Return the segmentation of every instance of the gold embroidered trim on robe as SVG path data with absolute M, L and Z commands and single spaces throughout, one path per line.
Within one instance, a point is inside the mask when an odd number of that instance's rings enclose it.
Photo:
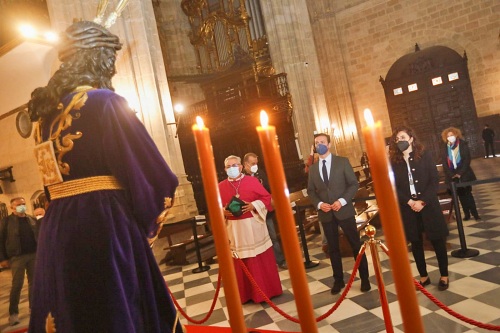
M 63 181 L 62 175 L 58 166 L 58 163 L 56 158 L 52 141 L 47 141 L 43 143 L 35 146 L 34 151 L 35 156 L 38 166 L 38 168 L 42 178 L 42 182 L 44 186 L 47 186 L 59 183 Z
M 68 129 L 72 124 L 72 120 L 80 118 L 80 113 L 77 113 L 73 116 L 69 113 L 73 110 L 80 110 L 88 99 L 87 92 L 96 88 L 89 86 L 80 86 L 73 91 L 75 94 L 68 105 L 53 121 L 50 127 L 50 131 L 48 141 L 56 147 L 52 149 L 54 151 L 58 169 L 60 174 L 70 175 L 70 166 L 62 160 L 64 155 L 73 149 L 74 144 L 73 140 L 80 138 L 83 134 L 78 131 L 74 134 L 68 133 L 61 138 L 61 131 Z M 42 141 L 41 131 L 42 125 L 40 120 L 35 128 L 34 138 L 37 145 L 35 149 L 35 154 L 44 183 L 46 185 L 54 184 L 56 182 L 51 169 L 47 169 L 46 161 L 42 159 L 37 150 L 39 145 L 46 152 L 44 156 L 46 157 L 49 151 Z M 60 102 L 58 109 L 62 110 L 63 106 Z M 48 179 L 52 179 L 48 184 L 44 181 Z M 43 174 L 47 170 L 51 172 L 50 174 Z
M 51 313 L 49 313 L 46 318 L 46 323 L 45 327 L 46 333 L 55 333 L 56 331 L 54 318 L 52 317 Z
M 123 188 L 117 179 L 113 176 L 96 176 L 94 177 L 90 177 L 72 180 L 57 184 L 48 186 L 47 188 L 50 194 L 51 200 L 68 197 L 91 192 L 103 190 L 122 190 Z

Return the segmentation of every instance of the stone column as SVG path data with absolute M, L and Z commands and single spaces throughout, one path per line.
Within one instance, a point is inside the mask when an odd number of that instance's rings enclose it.
M 354 110 L 352 94 L 346 71 L 346 66 L 342 46 L 343 44 L 338 29 L 335 13 L 327 9 L 324 13 L 312 13 L 312 25 L 316 42 L 318 55 L 323 81 L 325 85 L 325 93 L 331 122 L 335 125 L 335 130 L 333 138 L 336 144 L 338 154 L 350 157 L 352 165 L 359 165 L 361 156 L 361 142 L 362 138 L 360 121 L 358 118 L 358 113 Z
M 110 30 L 120 37 L 123 47 L 118 53 L 117 74 L 112 81 L 117 93 L 127 98 L 131 107 L 135 110 L 156 144 L 162 155 L 179 179 L 180 185 L 176 193 L 175 205 L 171 212 L 171 218 L 176 220 L 181 219 L 194 215 L 197 211 L 191 184 L 187 181 L 178 140 L 175 137 L 176 129 L 175 125 L 167 125 L 167 123 L 175 123 L 175 119 L 157 30 L 155 17 L 151 1 L 130 0 L 127 6 Z M 71 24 L 73 18 L 93 20 L 99 0 L 86 1 L 66 0 L 48 0 L 47 3 L 53 27 L 56 31 L 62 31 Z M 110 0 L 105 17 L 116 7 L 118 0 Z
M 310 147 L 313 142 L 313 132 L 328 129 L 331 122 L 327 108 L 320 68 L 307 7 L 305 0 L 275 0 L 261 2 L 273 65 L 277 71 L 287 73 L 289 87 L 292 95 L 294 127 L 298 137 L 300 148 L 305 159 L 309 156 Z

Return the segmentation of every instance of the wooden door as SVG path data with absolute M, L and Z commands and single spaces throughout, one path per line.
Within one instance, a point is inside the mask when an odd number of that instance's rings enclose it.
M 413 128 L 420 141 L 432 152 L 438 164 L 445 145 L 441 138 L 441 132 L 446 128 L 452 126 L 460 129 L 469 143 L 472 157 L 482 156 L 480 131 L 468 71 L 466 54 L 462 57 L 452 49 L 442 46 L 434 46 L 420 51 L 417 44 L 415 52 L 402 57 L 395 62 L 388 72 L 385 80 L 381 79 L 384 89 L 392 128 L 403 125 Z

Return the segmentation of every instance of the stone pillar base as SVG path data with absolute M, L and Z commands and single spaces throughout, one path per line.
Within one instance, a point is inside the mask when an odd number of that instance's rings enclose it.
M 187 174 L 183 174 L 178 176 L 179 182 L 175 195 L 174 206 L 170 209 L 169 214 L 167 218 L 167 223 L 172 222 L 179 221 L 198 215 L 198 212 L 191 183 L 187 179 Z

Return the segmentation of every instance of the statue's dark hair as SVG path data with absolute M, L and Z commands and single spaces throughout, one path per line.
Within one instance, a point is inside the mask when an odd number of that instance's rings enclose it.
M 396 139 L 397 134 L 402 131 L 408 134 L 409 138 L 413 138 L 412 147 L 413 145 L 413 157 L 417 160 L 421 158 L 423 154 L 424 149 L 424 145 L 419 142 L 412 129 L 406 126 L 398 126 L 394 131 L 390 139 L 389 147 L 389 151 L 390 161 L 393 163 L 400 163 L 404 162 L 404 156 L 397 146 Z
M 115 64 L 116 58 L 116 49 L 108 47 L 95 47 L 97 48 L 82 49 L 78 52 L 68 57 L 65 60 L 49 81 L 47 86 L 36 88 L 31 95 L 31 99 L 28 103 L 28 110 L 31 120 L 34 121 L 51 117 L 57 113 L 62 112 L 57 107 L 62 97 L 73 91 L 77 86 L 88 85 L 97 88 L 101 88 L 113 90 L 111 79 L 116 72 Z

